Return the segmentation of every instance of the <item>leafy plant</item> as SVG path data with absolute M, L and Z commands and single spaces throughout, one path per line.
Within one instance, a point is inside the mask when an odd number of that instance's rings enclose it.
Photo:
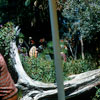
M 96 96 L 99 100 L 100 98 L 100 88 L 98 88 L 96 92 Z
M 60 20 L 59 22 L 61 23 L 60 32 L 62 35 L 62 37 L 66 37 L 69 45 L 68 45 L 71 51 L 72 56 L 73 58 L 77 58 L 77 51 L 80 46 L 81 43 L 81 50 L 80 48 L 82 57 L 84 60 L 84 49 L 88 49 L 83 47 L 85 47 L 84 41 L 87 40 L 89 40 L 86 42 L 92 42 L 93 38 L 93 37 L 96 33 L 100 31 L 100 19 L 99 21 L 100 14 L 99 10 L 100 10 L 99 0 L 94 1 L 88 0 L 67 0 L 65 3 L 61 3 L 61 5 L 63 4 L 63 9 L 61 13 L 64 18 L 59 18 Z M 80 41 L 80 45 L 79 43 Z
M 55 75 L 55 68 L 53 60 L 46 60 L 44 57 L 44 55 L 39 56 L 41 57 L 35 58 L 33 57 L 31 58 L 27 56 L 20 54 L 21 60 L 25 70 L 29 76 L 35 80 L 37 80 L 45 82 L 56 82 Z M 64 73 L 63 73 L 65 81 L 66 80 L 68 80 L 68 76 L 73 74 L 77 74 L 91 70 L 96 69 L 96 65 L 90 58 L 85 60 L 80 60 L 82 59 L 76 60 L 74 60 L 70 58 L 65 62 L 63 62 L 63 69 Z
M 23 55 L 20 55 L 22 63 L 26 72 L 27 72 L 29 76 L 33 78 L 35 80 L 37 80 L 45 82 L 54 82 L 55 78 L 55 72 L 54 69 L 55 71 L 54 66 L 52 59 L 51 61 L 47 61 L 42 58 L 38 57 L 40 58 L 35 58 L 33 57 L 31 58 L 27 56 L 24 57 Z
M 20 100 L 23 96 L 23 91 L 20 89 L 18 89 L 18 100 Z
M 0 28 L 0 53 L 1 53 L 5 56 L 9 55 L 10 49 L 10 42 L 14 39 L 15 35 L 14 28 L 14 24 L 11 22 L 6 23 L 5 25 Z
M 93 96 L 92 100 L 99 100 L 100 98 L 100 88 L 99 87 L 95 87 L 96 89 L 96 91 L 94 97 Z

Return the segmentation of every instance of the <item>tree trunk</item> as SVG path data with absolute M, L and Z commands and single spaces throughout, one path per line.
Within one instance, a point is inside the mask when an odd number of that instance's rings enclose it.
M 75 57 L 71 46 L 68 40 L 68 45 L 73 58 Z
M 51 98 L 51 96 L 53 96 L 57 97 L 57 87 L 56 83 L 45 83 L 37 81 L 35 81 L 28 76 L 24 70 L 19 57 L 18 50 L 16 46 L 15 42 L 11 42 L 11 55 L 10 53 L 13 63 L 14 63 L 13 65 L 15 66 L 13 66 L 18 74 L 18 78 L 19 77 L 16 85 L 17 87 L 23 89 L 21 90 L 25 91 L 25 93 L 22 99 L 20 100 L 39 100 L 43 98 Z M 64 81 L 64 88 L 66 96 L 66 99 L 71 97 L 76 96 L 87 91 L 100 84 L 100 69 L 96 69 L 96 70 L 86 72 L 79 74 L 69 76 L 70 80 L 68 80 Z
M 76 43 L 75 50 L 75 58 L 74 58 L 76 61 L 77 57 L 77 45 Z
M 85 59 L 84 52 L 84 47 L 83 40 L 82 36 L 80 36 L 80 40 L 81 46 L 81 51 L 82 59 L 84 60 Z

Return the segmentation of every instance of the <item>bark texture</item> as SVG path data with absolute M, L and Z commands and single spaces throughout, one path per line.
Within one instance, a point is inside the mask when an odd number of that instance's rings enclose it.
M 13 63 L 14 63 L 13 65 L 15 66 L 13 66 L 18 74 L 18 80 L 16 85 L 17 87 L 23 89 L 21 90 L 25 91 L 25 93 L 22 99 L 20 100 L 41 100 L 43 98 L 50 98 L 51 96 L 56 97 L 57 97 L 57 87 L 56 83 L 44 83 L 39 81 L 35 81 L 35 80 L 30 78 L 27 74 L 23 68 L 23 66 L 22 66 L 18 52 L 18 50 L 15 42 L 11 42 L 11 55 L 10 53 Z M 74 96 L 76 96 L 87 91 L 100 84 L 100 69 L 95 69 L 97 70 L 94 70 L 86 72 L 79 74 L 69 76 L 69 78 L 72 80 L 68 80 L 64 81 L 64 88 L 66 96 L 66 98 L 70 98 Z

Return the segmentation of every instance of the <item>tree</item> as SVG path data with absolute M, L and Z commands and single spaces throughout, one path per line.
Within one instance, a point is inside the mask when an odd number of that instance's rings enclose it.
M 68 1 L 64 4 L 62 5 L 64 5 L 62 15 L 64 16 L 65 20 L 63 20 L 64 28 L 66 24 L 67 27 L 62 31 L 66 34 L 64 34 L 68 39 L 69 42 L 71 38 L 72 41 L 74 36 L 74 38 L 75 42 L 80 41 L 81 47 L 82 60 L 83 58 L 84 60 L 84 43 L 85 39 L 88 39 L 88 41 L 92 41 L 92 37 L 93 37 L 95 33 L 100 31 L 100 20 L 99 22 L 100 12 L 99 13 L 100 7 L 98 2 L 100 1 L 87 0 L 83 1 L 85 0 L 75 0 L 77 1 L 73 0 L 75 1 L 71 0 L 66 0 Z M 74 50 L 73 51 L 73 52 L 77 52 L 76 50 L 78 49 L 74 49 L 74 48 L 76 48 L 78 44 L 75 44 L 77 45 L 73 48 Z M 78 36 L 78 40 L 75 40 L 76 36 Z M 76 58 L 75 55 L 77 53 L 73 53 L 75 58 Z M 72 48 L 72 45 L 71 46 Z

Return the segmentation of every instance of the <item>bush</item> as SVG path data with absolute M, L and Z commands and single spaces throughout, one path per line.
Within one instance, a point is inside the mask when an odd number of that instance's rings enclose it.
M 35 80 L 38 80 L 44 82 L 56 82 L 55 76 L 55 72 L 54 61 L 52 60 L 46 60 L 42 54 L 41 57 L 35 58 L 34 57 L 32 58 L 29 57 L 24 55 L 20 54 L 20 57 L 25 70 L 29 76 Z M 67 80 L 69 75 L 76 74 L 77 74 L 91 70 L 96 69 L 96 64 L 92 61 L 91 60 L 91 59 L 82 60 L 80 59 L 76 60 L 68 59 L 68 61 L 67 62 L 63 62 L 63 70 L 64 80 Z
M 24 57 L 23 55 L 20 55 L 21 60 L 25 70 L 29 76 L 35 80 L 37 80 L 45 82 L 54 82 L 55 78 L 55 70 L 53 64 L 54 66 L 52 59 L 51 61 L 47 61 L 42 58 L 33 58 L 35 57 L 31 58 L 27 56 Z
M 100 88 L 99 87 L 95 87 L 96 88 L 96 92 L 95 93 L 93 98 L 92 96 L 92 100 L 100 100 Z
M 14 38 L 14 33 L 15 35 L 14 28 L 14 24 L 11 22 L 6 23 L 5 25 L 0 28 L 0 53 L 5 56 L 8 56 L 10 51 L 10 43 Z
M 67 74 L 65 75 L 77 74 L 91 70 L 95 69 L 96 68 L 96 64 L 92 62 L 90 62 L 92 61 L 87 59 L 85 60 L 80 59 L 76 60 L 70 60 L 70 61 L 65 63 L 64 61 L 63 65 L 64 63 L 63 67 L 64 65 L 64 72 L 68 72 L 64 74 Z

